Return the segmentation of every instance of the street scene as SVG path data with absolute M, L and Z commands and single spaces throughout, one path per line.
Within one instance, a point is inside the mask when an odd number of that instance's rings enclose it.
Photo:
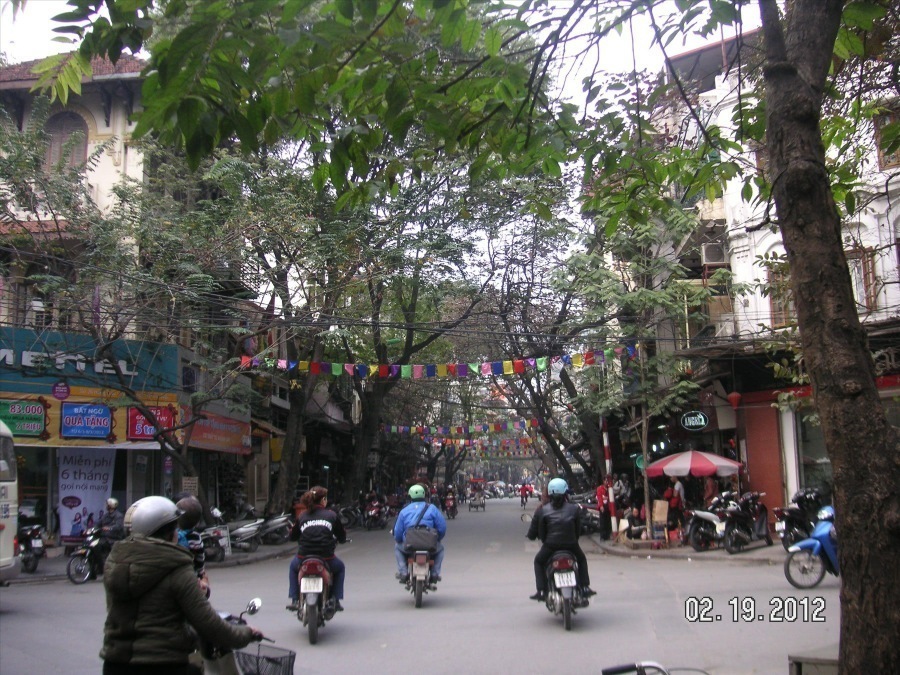
M 753 548 L 738 556 L 713 551 L 702 554 L 689 551 L 638 554 L 583 536 L 593 588 L 598 592 L 586 608 L 577 610 L 571 631 L 565 631 L 560 617 L 551 615 L 542 604 L 527 599 L 534 589 L 532 560 L 539 546 L 527 540 L 518 499 L 489 500 L 484 511 L 464 511 L 448 523 L 443 580 L 416 610 L 413 596 L 395 581 L 391 538 L 386 530 L 351 529 L 351 542 L 336 549 L 348 568 L 343 611 L 321 629 L 318 645 L 309 645 L 304 627 L 284 607 L 287 596 L 287 569 L 293 546 L 262 547 L 256 554 L 234 554 L 242 563 L 258 556 L 258 562 L 227 567 L 210 565 L 211 602 L 217 609 L 237 612 L 254 596 L 263 599 L 262 611 L 249 620 L 280 647 L 297 651 L 294 673 L 394 673 L 414 654 L 430 672 L 546 673 L 550 672 L 599 673 L 602 668 L 638 661 L 655 661 L 668 667 L 692 667 L 716 675 L 787 674 L 789 657 L 836 644 L 840 616 L 837 579 L 827 579 L 816 589 L 801 592 L 787 584 L 781 566 L 785 553 L 780 546 Z M 65 579 L 61 563 L 43 560 L 56 576 L 43 581 L 22 579 L 0 592 L 0 673 L 9 674 L 36 672 L 97 673 L 105 606 L 101 581 L 75 586 Z M 779 608 L 796 600 L 799 607 L 810 601 L 807 612 L 781 614 Z M 51 649 L 37 635 L 54 636 Z

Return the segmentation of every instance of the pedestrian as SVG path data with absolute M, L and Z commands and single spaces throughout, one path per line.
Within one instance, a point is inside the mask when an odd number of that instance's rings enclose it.
M 126 528 L 130 528 L 130 534 L 114 546 L 106 562 L 104 577 L 107 611 L 100 657 L 103 661 L 103 675 L 149 675 L 153 673 L 172 675 L 199 675 L 200 669 L 188 663 L 189 655 L 195 651 L 197 635 L 219 648 L 234 649 L 246 646 L 252 639 L 262 639 L 262 633 L 250 626 L 235 626 L 224 621 L 211 606 L 197 583 L 191 554 L 177 544 L 177 520 L 181 512 L 171 500 L 160 496 L 151 496 L 139 500 L 130 507 L 125 517 Z
M 710 475 L 705 478 L 703 496 L 703 502 L 706 507 L 709 507 L 712 501 L 717 495 L 719 491 L 718 487 L 718 482 L 714 476 Z

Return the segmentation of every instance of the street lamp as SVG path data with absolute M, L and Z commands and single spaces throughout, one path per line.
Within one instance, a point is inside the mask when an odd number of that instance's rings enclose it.
M 323 469 L 326 473 L 326 490 L 330 492 L 330 469 L 329 465 L 323 465 Z

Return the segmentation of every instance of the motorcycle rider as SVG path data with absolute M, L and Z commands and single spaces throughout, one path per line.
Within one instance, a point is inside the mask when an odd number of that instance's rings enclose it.
M 100 538 L 98 542 L 98 551 L 101 561 L 105 559 L 109 554 L 114 544 L 118 541 L 122 540 L 126 535 L 124 523 L 124 515 L 118 510 L 119 502 L 116 498 L 110 498 L 106 500 L 105 511 L 99 519 Z M 92 571 L 89 578 L 93 579 L 96 578 L 96 574 Z
M 217 646 L 235 649 L 245 647 L 252 639 L 262 639 L 262 633 L 249 626 L 234 626 L 222 620 L 210 605 L 197 584 L 190 553 L 177 545 L 177 520 L 181 512 L 171 500 L 160 496 L 151 496 L 139 500 L 130 507 L 124 520 L 131 534 L 116 545 L 107 560 L 104 581 L 108 614 L 104 626 L 103 646 L 100 652 L 104 675 L 164 673 L 176 675 L 193 675 L 201 671 L 188 663 L 188 657 L 195 649 L 195 636 L 190 629 Z
M 198 577 L 201 588 L 208 598 L 210 594 L 209 580 L 205 568 L 205 552 L 202 540 L 199 533 L 195 529 L 202 518 L 202 506 L 199 500 L 189 493 L 179 493 L 176 505 L 183 513 L 179 516 L 177 533 L 179 545 L 191 552 L 194 560 L 194 569 Z
M 432 570 L 431 582 L 441 581 L 442 564 L 445 551 L 441 542 L 446 534 L 447 524 L 443 515 L 438 508 L 426 500 L 426 488 L 419 483 L 409 487 L 408 494 L 411 501 L 398 514 L 393 530 L 393 534 L 395 541 L 395 557 L 398 571 L 395 576 L 403 584 L 408 582 L 407 552 L 403 544 L 406 530 L 418 521 L 420 512 L 425 509 L 424 513 L 419 524 L 434 528 L 438 534 L 438 543 L 437 548 L 433 553 L 434 564 Z
M 539 507 L 535 513 L 526 536 L 530 540 L 540 539 L 542 546 L 534 559 L 535 580 L 537 591 L 530 599 L 543 601 L 547 592 L 545 572 L 546 564 L 554 553 L 560 550 L 570 551 L 575 555 L 578 566 L 578 582 L 582 589 L 583 598 L 597 594 L 591 589 L 586 557 L 578 542 L 578 538 L 582 530 L 581 517 L 581 509 L 575 504 L 569 503 L 566 498 L 568 486 L 563 478 L 553 478 L 547 486 L 550 502 Z
M 302 512 L 298 517 L 291 531 L 290 539 L 298 542 L 298 554 L 292 559 L 289 569 L 289 603 L 285 608 L 295 613 L 299 606 L 299 590 L 298 573 L 303 560 L 307 556 L 323 557 L 332 572 L 333 580 L 331 595 L 335 600 L 335 611 L 343 611 L 342 603 L 344 587 L 345 565 L 335 554 L 336 542 L 345 543 L 347 539 L 345 530 L 337 514 L 332 510 L 327 508 L 327 489 L 321 486 L 314 486 L 301 497 Z

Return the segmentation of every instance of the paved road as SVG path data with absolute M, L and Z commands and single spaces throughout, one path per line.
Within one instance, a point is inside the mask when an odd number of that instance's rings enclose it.
M 451 524 L 441 590 L 426 597 L 423 608 L 415 610 L 412 599 L 394 579 L 390 537 L 386 531 L 352 533 L 353 541 L 339 550 L 348 567 L 346 610 L 322 629 L 318 646 L 310 646 L 299 623 L 282 609 L 286 599 L 286 558 L 212 570 L 213 602 L 219 609 L 238 610 L 254 595 L 263 598 L 263 610 L 252 622 L 283 646 L 297 651 L 296 673 L 394 673 L 416 668 L 432 673 L 597 673 L 603 667 L 635 660 L 655 660 L 671 666 L 692 666 L 716 674 L 788 673 L 787 655 L 837 643 L 839 615 L 837 579 L 829 578 L 815 591 L 801 594 L 786 583 L 780 566 L 757 558 L 783 555 L 778 548 L 728 558 L 683 551 L 679 560 L 661 554 L 609 555 L 589 540 L 585 542 L 597 595 L 591 606 L 577 614 L 573 631 L 565 633 L 560 619 L 526 598 L 534 588 L 530 562 L 538 546 L 526 540 L 518 500 L 488 501 L 486 513 L 463 510 Z M 63 579 L 17 585 L 0 591 L 0 675 L 38 672 L 97 673 L 104 610 L 102 585 L 94 582 L 78 588 Z M 696 618 L 709 615 L 710 623 L 686 621 L 685 612 Z

